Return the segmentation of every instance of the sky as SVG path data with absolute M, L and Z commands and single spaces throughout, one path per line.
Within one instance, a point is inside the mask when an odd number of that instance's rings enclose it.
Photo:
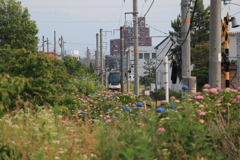
M 131 25 L 133 17 L 132 14 L 124 14 L 127 12 L 133 12 L 133 0 L 56 0 L 18 0 L 21 1 L 22 7 L 28 8 L 32 20 L 36 21 L 37 26 L 39 30 L 38 36 L 39 40 L 38 50 L 42 51 L 42 37 L 49 39 L 49 50 L 53 52 L 54 42 L 54 31 L 56 31 L 56 35 L 57 41 L 62 36 L 65 42 L 65 50 L 79 50 L 80 56 L 85 58 L 87 49 L 88 48 L 91 54 L 94 55 L 96 48 L 96 34 L 99 34 L 101 28 L 103 31 L 103 41 L 104 53 L 109 56 L 110 52 L 110 39 L 119 39 L 120 35 L 119 28 L 125 24 Z M 152 45 L 155 46 L 165 38 L 160 36 L 167 36 L 170 30 L 172 32 L 171 23 L 181 12 L 181 5 L 180 7 L 181 0 L 142 0 L 138 0 L 138 16 L 140 17 L 145 15 L 147 27 L 150 27 L 150 36 L 152 36 Z M 224 17 L 228 11 L 230 15 L 234 15 L 240 24 L 240 4 L 239 0 L 232 0 L 231 3 L 235 3 L 237 4 L 222 5 L 222 17 Z M 206 7 L 210 5 L 210 0 L 203 0 L 204 6 Z M 229 31 L 240 31 L 240 27 L 239 29 L 232 29 Z M 60 52 L 60 48 L 57 44 L 57 52 Z M 150 7 L 153 2 L 154 2 L 151 8 Z M 147 12 L 149 8 L 150 8 L 148 14 Z

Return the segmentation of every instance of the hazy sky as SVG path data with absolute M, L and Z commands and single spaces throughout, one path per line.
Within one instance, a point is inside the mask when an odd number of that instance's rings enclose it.
M 132 14 L 124 14 L 127 12 L 133 12 L 133 0 L 107 0 L 36 0 L 21 0 L 23 7 L 27 7 L 31 15 L 31 19 L 36 21 L 39 31 L 38 38 L 39 36 L 39 50 L 42 50 L 42 36 L 49 39 L 50 44 L 49 49 L 53 51 L 54 35 L 54 30 L 56 32 L 58 40 L 62 35 L 65 42 L 65 50 L 79 50 L 81 56 L 85 56 L 87 46 L 93 55 L 96 48 L 96 35 L 102 27 L 104 38 L 103 39 L 105 51 L 105 54 L 109 54 L 110 43 L 110 39 L 117 39 L 120 37 L 119 28 L 126 22 L 131 25 L 132 21 Z M 155 0 L 151 8 L 146 16 L 146 22 L 150 27 L 150 36 L 164 36 L 170 31 L 172 31 L 171 25 L 171 21 L 175 19 L 180 12 L 180 4 L 181 0 Z M 228 11 L 230 15 L 234 15 L 240 24 L 240 6 L 236 5 L 231 5 L 223 6 L 222 4 L 222 17 L 224 17 Z M 138 5 L 139 17 L 145 15 L 153 0 L 138 0 Z M 153 37 L 153 46 L 157 45 L 163 38 Z M 210 0 L 203 0 L 205 7 L 210 5 Z M 238 0 L 232 0 L 232 3 L 239 3 Z M 57 45 L 57 51 L 60 51 L 60 47 Z M 230 30 L 233 31 L 240 31 L 239 29 Z

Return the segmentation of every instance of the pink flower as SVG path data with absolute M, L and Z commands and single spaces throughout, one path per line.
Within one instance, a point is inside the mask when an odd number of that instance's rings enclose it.
M 199 115 L 201 116 L 205 116 L 206 114 L 206 112 L 200 112 Z
M 176 99 L 176 97 L 175 96 L 171 96 L 170 99 Z
M 205 84 L 204 87 L 205 88 L 209 88 L 211 86 L 209 84 Z
M 224 113 L 228 111 L 226 109 L 222 109 L 221 113 L 222 112 Z
M 236 88 L 238 89 L 236 90 L 240 91 L 240 86 Z
M 60 120 L 62 123 L 66 125 L 67 123 L 68 125 L 68 122 L 64 120 Z
M 199 95 L 195 97 L 195 101 L 196 100 L 204 99 L 204 97 Z
M 210 90 L 208 89 L 203 89 L 203 92 L 208 92 Z
M 161 132 L 165 132 L 167 130 L 164 128 L 158 128 L 158 131 Z
M 217 93 L 217 89 L 216 88 L 213 88 L 209 89 L 208 93 L 211 94 L 216 94 Z
M 199 113 L 203 112 L 200 110 L 195 111 L 198 113 Z
M 236 98 L 237 101 L 240 101 L 240 95 L 237 95 Z
M 108 114 L 106 117 L 107 119 L 111 118 Z

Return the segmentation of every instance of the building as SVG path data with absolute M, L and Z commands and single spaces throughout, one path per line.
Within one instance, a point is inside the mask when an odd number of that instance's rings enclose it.
M 139 46 L 152 46 L 152 39 L 150 36 L 150 31 L 149 27 L 146 27 L 145 21 L 145 17 L 139 17 L 138 19 L 139 23 L 138 28 L 139 38 L 138 36 L 139 42 Z M 134 28 L 131 26 L 125 26 L 123 33 L 124 41 L 124 48 L 125 50 L 131 46 L 135 45 L 134 44 Z M 110 55 L 115 55 L 119 56 L 120 54 L 120 39 L 112 39 L 114 40 L 110 40 Z

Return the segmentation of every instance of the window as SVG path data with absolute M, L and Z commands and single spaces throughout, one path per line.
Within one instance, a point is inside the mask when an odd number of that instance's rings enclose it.
M 152 59 L 156 59 L 156 53 L 152 53 Z
M 144 59 L 148 59 L 146 60 L 150 59 L 150 54 L 148 53 L 144 53 Z
M 143 53 L 139 53 L 139 59 L 143 59 Z

